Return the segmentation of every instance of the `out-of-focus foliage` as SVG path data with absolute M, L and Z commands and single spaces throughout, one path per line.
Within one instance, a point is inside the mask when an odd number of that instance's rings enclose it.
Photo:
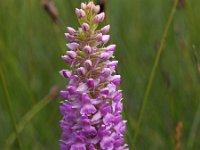
M 79 27 L 74 12 L 75 7 L 79 7 L 81 0 L 54 0 L 55 5 L 59 13 L 58 19 L 55 24 L 42 5 L 43 3 L 39 0 L 2 0 L 0 3 L 0 67 L 1 73 L 4 77 L 4 83 L 0 78 L 0 145 L 1 149 L 4 147 L 8 138 L 14 131 L 6 101 L 5 88 L 10 98 L 11 107 L 17 124 L 21 121 L 22 117 L 47 95 L 52 87 L 56 85 L 64 88 L 65 84 L 63 79 L 58 74 L 59 69 L 68 68 L 59 57 L 68 49 L 65 47 L 66 41 L 64 35 L 67 26 Z M 167 38 L 148 101 L 145 111 L 140 133 L 137 141 L 134 146 L 139 150 L 169 150 L 175 148 L 175 131 L 177 122 L 182 122 L 183 126 L 181 141 L 181 150 L 200 150 L 200 123 L 198 119 L 200 115 L 200 32 L 200 13 L 199 15 L 200 4 L 200 0 L 192 0 L 188 1 L 180 0 L 172 25 L 169 30 L 169 34 Z M 111 24 L 111 29 L 112 41 L 118 45 L 115 55 L 119 61 L 118 73 L 122 75 L 122 88 L 124 92 L 124 100 L 125 116 L 128 120 L 127 129 L 127 139 L 131 150 L 133 149 L 133 139 L 135 130 L 135 126 L 141 106 L 144 94 L 163 31 L 167 21 L 174 0 L 107 0 L 105 7 L 107 11 L 107 23 Z M 28 123 L 19 135 L 23 149 L 36 150 L 49 149 L 54 150 L 59 149 L 58 141 L 60 136 L 59 122 L 60 118 L 59 109 L 59 98 L 56 100 L 52 101 L 37 114 Z M 11 147 L 11 149 L 18 149 L 16 140 Z

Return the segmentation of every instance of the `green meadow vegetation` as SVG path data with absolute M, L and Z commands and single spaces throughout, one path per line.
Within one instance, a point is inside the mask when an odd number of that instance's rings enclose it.
M 117 48 L 115 53 L 116 57 L 119 61 L 118 72 L 122 77 L 122 83 L 121 87 L 124 95 L 124 117 L 128 120 L 127 125 L 126 140 L 132 150 L 200 150 L 200 11 L 200 0 L 105 0 L 105 10 L 107 14 L 106 23 L 111 25 L 111 42 L 117 44 Z M 64 35 L 67 26 L 71 26 L 77 28 L 79 25 L 74 12 L 75 8 L 80 6 L 81 0 L 53 0 L 54 4 L 50 7 L 41 0 L 0 0 L 0 149 L 5 150 L 58 150 L 60 135 L 59 121 L 61 117 L 59 110 L 60 99 L 58 90 L 64 88 L 67 83 L 58 73 L 62 68 L 68 68 L 61 58 L 67 49 L 65 45 L 67 42 Z M 94 1 L 98 4 L 99 0 Z

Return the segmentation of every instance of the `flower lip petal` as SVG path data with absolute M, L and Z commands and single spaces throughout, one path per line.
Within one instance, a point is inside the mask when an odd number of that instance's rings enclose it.
M 95 113 L 96 112 L 96 108 L 91 104 L 86 104 L 81 108 L 80 113 L 81 115 L 85 116 L 89 116 Z
M 86 148 L 85 144 L 77 143 L 79 144 L 73 144 L 70 149 L 71 150 L 86 150 Z

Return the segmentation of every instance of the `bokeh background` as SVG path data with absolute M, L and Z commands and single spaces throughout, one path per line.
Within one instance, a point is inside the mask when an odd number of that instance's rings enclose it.
M 200 0 L 179 0 L 173 20 L 167 33 L 168 33 L 157 69 L 155 73 L 155 79 L 152 85 L 144 111 L 144 115 L 138 136 L 137 141 L 134 141 L 134 137 L 137 127 L 136 125 L 151 71 L 154 63 L 166 24 L 174 2 L 174 0 L 106 0 L 104 7 L 107 13 L 107 17 L 106 22 L 111 24 L 111 41 L 117 44 L 116 57 L 119 61 L 118 73 L 122 75 L 122 88 L 124 92 L 124 116 L 128 121 L 126 138 L 131 150 L 135 149 L 140 150 L 170 150 L 175 149 L 177 143 L 181 142 L 181 150 L 200 150 L 200 51 Z M 15 128 L 19 129 L 18 139 L 23 150 L 58 150 L 60 134 L 59 121 L 61 117 L 59 111 L 59 104 L 61 100 L 57 95 L 59 89 L 65 87 L 66 82 L 59 76 L 58 71 L 67 67 L 60 57 L 68 49 L 65 47 L 66 41 L 64 34 L 67 26 L 72 26 L 77 28 L 79 26 L 74 12 L 75 7 L 79 7 L 81 0 L 54 0 L 50 5 L 48 1 L 34 0 L 0 0 L 0 149 L 8 149 L 15 150 L 19 149 L 15 133 Z M 94 2 L 98 3 L 101 2 L 97 0 Z

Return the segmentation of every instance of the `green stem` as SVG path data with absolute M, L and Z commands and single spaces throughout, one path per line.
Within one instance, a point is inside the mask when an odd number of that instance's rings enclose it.
M 158 50 L 156 56 L 152 70 L 148 81 L 147 87 L 145 91 L 145 92 L 141 109 L 140 108 L 139 118 L 137 122 L 135 135 L 133 140 L 134 144 L 135 144 L 139 133 L 142 122 L 143 116 L 144 116 L 144 112 L 149 96 L 152 86 L 153 80 L 154 82 L 155 75 L 160 59 L 161 55 L 163 51 L 164 44 L 166 40 L 169 30 L 170 25 L 171 27 L 172 21 L 173 19 L 175 14 L 177 5 L 179 0 L 175 0 L 169 17 L 167 23 L 165 27 L 164 32 L 162 36 L 161 42 Z
M 2 84 L 3 90 L 5 94 L 5 98 L 8 111 L 12 124 L 13 125 L 16 136 L 19 149 L 22 150 L 22 147 L 21 142 L 19 136 L 19 135 L 16 124 L 15 118 L 13 112 L 12 113 L 11 101 L 8 90 L 7 89 L 7 85 L 6 80 L 4 76 L 4 74 L 2 68 L 0 68 L 0 77 Z

